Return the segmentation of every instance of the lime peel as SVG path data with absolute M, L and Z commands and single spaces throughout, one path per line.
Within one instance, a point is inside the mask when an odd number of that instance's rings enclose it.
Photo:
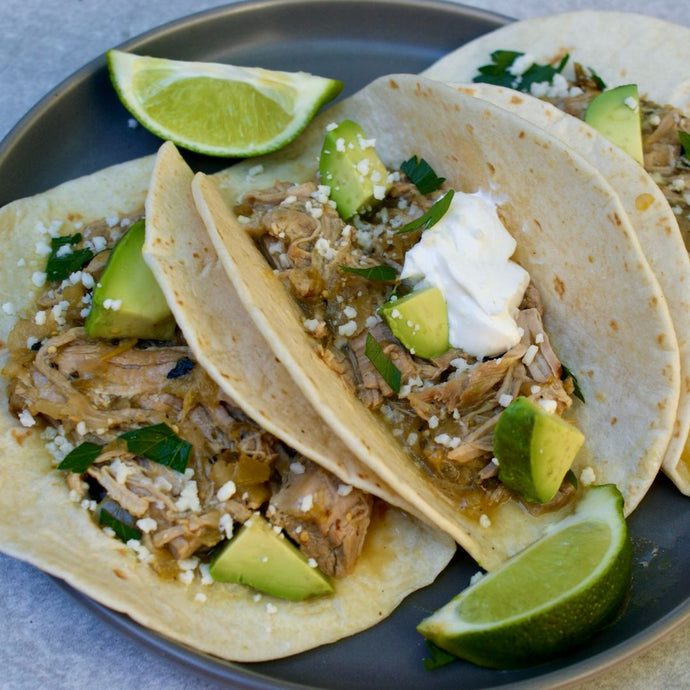
M 177 146 L 208 155 L 226 157 L 250 157 L 277 150 L 296 138 L 322 106 L 336 97 L 343 88 L 343 82 L 302 72 L 285 72 L 217 63 L 180 61 L 139 55 L 113 49 L 106 55 L 111 81 L 122 103 L 143 127 L 162 139 L 173 141 Z
M 441 649 L 479 665 L 503 669 L 524 667 L 545 661 L 583 642 L 614 619 L 627 595 L 631 576 L 632 548 L 623 513 L 623 497 L 614 485 L 589 487 L 574 513 L 555 525 L 548 534 L 492 572 L 485 575 L 419 624 L 418 631 Z

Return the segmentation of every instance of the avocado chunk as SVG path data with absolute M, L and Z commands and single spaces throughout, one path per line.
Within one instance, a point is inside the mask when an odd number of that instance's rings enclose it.
M 308 561 L 295 545 L 283 536 L 276 533 L 271 525 L 259 514 L 255 513 L 222 548 L 213 558 L 209 571 L 214 580 L 222 582 L 232 582 L 247 585 L 270 595 L 295 601 L 333 593 L 334 588 L 329 578 L 316 568 L 311 566 Z
M 164 296 L 151 271 L 143 259 L 142 251 L 145 235 L 145 221 L 141 220 L 131 226 L 112 251 L 102 275 L 93 291 L 91 309 L 85 321 L 85 328 L 88 335 L 101 338 L 134 338 L 166 340 L 173 336 L 175 329 L 175 321 Z
M 636 84 L 629 84 L 606 90 L 596 96 L 589 105 L 585 114 L 585 122 L 589 124 L 612 142 L 624 150 L 640 164 L 644 164 L 642 141 L 638 88 Z
M 327 132 L 320 155 L 319 168 L 321 183 L 330 187 L 330 198 L 335 202 L 338 213 L 346 221 L 357 213 L 363 213 L 374 208 L 383 200 L 388 187 L 388 171 L 376 152 L 375 148 L 371 141 L 366 139 L 364 132 L 358 124 L 350 120 L 345 120 Z
M 389 301 L 380 307 L 379 312 L 384 318 L 392 332 L 411 353 L 425 359 L 430 359 L 440 355 L 449 349 L 449 329 L 447 305 L 440 288 L 422 288 L 394 301 Z
M 546 503 L 555 496 L 576 455 L 584 441 L 584 435 L 574 426 L 560 417 L 547 411 L 540 405 L 524 397 L 516 397 L 501 414 L 494 433 L 494 454 L 499 464 L 499 480 L 506 486 L 520 493 L 529 502 Z

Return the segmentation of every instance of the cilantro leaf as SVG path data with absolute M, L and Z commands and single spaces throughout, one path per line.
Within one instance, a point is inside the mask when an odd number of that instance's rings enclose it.
M 449 664 L 457 660 L 458 657 L 442 649 L 429 640 L 425 640 L 429 653 L 429 657 L 423 659 L 424 668 L 428 671 L 434 670 L 441 667 Z
M 51 238 L 51 253 L 47 260 L 46 269 L 46 275 L 48 280 L 52 282 L 61 281 L 69 277 L 71 273 L 79 270 L 93 258 L 94 254 L 90 249 L 86 248 L 65 251 L 63 247 L 67 246 L 71 247 L 81 242 L 83 236 L 79 233 L 72 235 Z
M 119 437 L 125 440 L 129 451 L 169 467 L 181 473 L 185 471 L 191 450 L 191 444 L 179 438 L 170 427 L 163 423 L 161 423 L 122 433 Z
M 178 360 L 173 368 L 167 373 L 166 378 L 171 379 L 179 378 L 191 372 L 195 366 L 195 362 L 191 358 L 184 356 Z
M 390 387 L 396 394 L 400 392 L 401 382 L 402 376 L 401 372 L 385 354 L 377 340 L 368 332 L 365 347 L 365 354 L 374 367 Z
M 125 543 L 131 539 L 140 540 L 142 533 L 131 525 L 134 524 L 134 518 L 118 504 L 110 499 L 102 503 L 99 510 L 99 524 L 112 528 L 117 537 Z
M 512 74 L 510 70 L 516 59 L 525 55 L 524 52 L 500 50 L 491 53 L 491 63 L 478 68 L 479 75 L 473 78 L 474 83 L 487 83 L 510 88 L 529 93 L 532 84 L 546 82 L 551 83 L 555 75 L 562 72 L 570 57 L 567 53 L 557 65 L 534 63 L 521 74 Z
M 570 378 L 573 382 L 574 388 L 573 395 L 579 399 L 584 403 L 586 402 L 578 381 L 574 374 L 563 364 L 561 364 L 562 371 L 561 376 L 561 381 Z
M 446 178 L 438 177 L 426 160 L 414 156 L 400 165 L 401 169 L 415 185 L 421 194 L 427 194 L 434 191 L 444 182 Z
M 86 471 L 102 451 L 102 446 L 98 444 L 90 442 L 83 442 L 67 454 L 57 467 L 60 470 L 68 470 L 74 473 L 81 474 Z
M 607 86 L 601 77 L 597 74 L 593 68 L 589 67 L 587 69 L 595 85 L 598 90 L 602 91 L 606 90 Z
M 397 272 L 393 267 L 385 265 L 380 265 L 363 268 L 359 268 L 341 265 L 340 264 L 339 269 L 344 272 L 354 274 L 369 280 L 379 282 L 388 282 L 395 281 L 397 277 Z
M 678 134 L 683 151 L 683 155 L 690 160 L 690 133 L 682 130 L 678 130 Z
M 396 234 L 411 232 L 420 228 L 426 230 L 434 225 L 444 216 L 448 209 L 454 195 L 454 190 L 449 190 L 445 195 L 435 202 L 433 206 L 428 211 L 418 218 L 408 223 L 398 230 Z

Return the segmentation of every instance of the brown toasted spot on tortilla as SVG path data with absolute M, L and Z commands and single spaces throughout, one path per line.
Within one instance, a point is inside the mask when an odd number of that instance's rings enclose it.
M 492 175 L 495 174 L 495 168 L 488 160 L 486 164 L 489 170 Z
M 520 131 L 518 138 L 523 139 L 526 135 L 524 131 Z
M 15 441 L 21 446 L 25 440 L 31 435 L 31 431 L 28 429 L 12 429 L 11 434 Z
M 663 334 L 659 334 L 656 339 L 659 344 L 662 345 L 664 344 L 666 338 L 665 334 L 661 333 Z
M 614 417 L 611 418 L 610 422 L 611 426 L 615 426 L 617 424 L 618 420 L 618 418 L 614 416 Z
M 652 307 L 656 307 L 658 303 L 658 299 L 656 295 L 653 295 L 650 300 L 650 303 Z
M 510 101 L 511 104 L 516 105 L 523 103 L 524 99 L 521 97 L 517 95 L 512 95 Z
M 391 79 L 390 78 L 389 83 L 390 88 L 395 89 L 399 89 L 399 86 L 395 80 Z
M 594 263 L 594 257 L 592 255 L 588 255 L 587 259 L 589 263 Z
M 644 211 L 648 209 L 654 201 L 654 196 L 648 193 L 644 193 L 639 195 L 635 197 L 635 205 L 636 209 L 640 211 Z
M 124 580 L 128 579 L 126 573 L 125 573 L 121 570 L 117 568 L 115 568 L 114 570 L 113 568 L 113 573 L 119 578 L 123 580 Z
M 613 319 L 609 322 L 609 324 L 612 330 L 617 331 L 618 331 L 619 327 L 617 322 Z
M 555 276 L 553 284 L 554 284 L 554 288 L 558 296 L 562 298 L 565 293 L 565 285 L 563 281 L 557 276 Z
M 666 399 L 659 401 L 657 404 L 657 406 L 659 410 L 663 410 L 667 407 L 668 401 L 668 399 Z
M 594 376 L 594 371 L 592 370 L 588 370 L 586 373 L 587 376 L 591 378 L 592 377 Z

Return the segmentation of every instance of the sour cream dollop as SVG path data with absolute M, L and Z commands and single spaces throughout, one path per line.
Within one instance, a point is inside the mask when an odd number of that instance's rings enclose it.
M 450 345 L 478 358 L 500 355 L 518 343 L 521 337 L 514 317 L 530 280 L 528 272 L 510 259 L 516 248 L 516 242 L 503 225 L 497 213 L 497 205 L 487 194 L 480 192 L 471 194 L 456 191 L 448 210 L 438 222 L 423 233 L 419 242 L 407 252 L 401 277 L 419 281 L 414 288 L 436 287 L 443 293 L 448 309 Z

